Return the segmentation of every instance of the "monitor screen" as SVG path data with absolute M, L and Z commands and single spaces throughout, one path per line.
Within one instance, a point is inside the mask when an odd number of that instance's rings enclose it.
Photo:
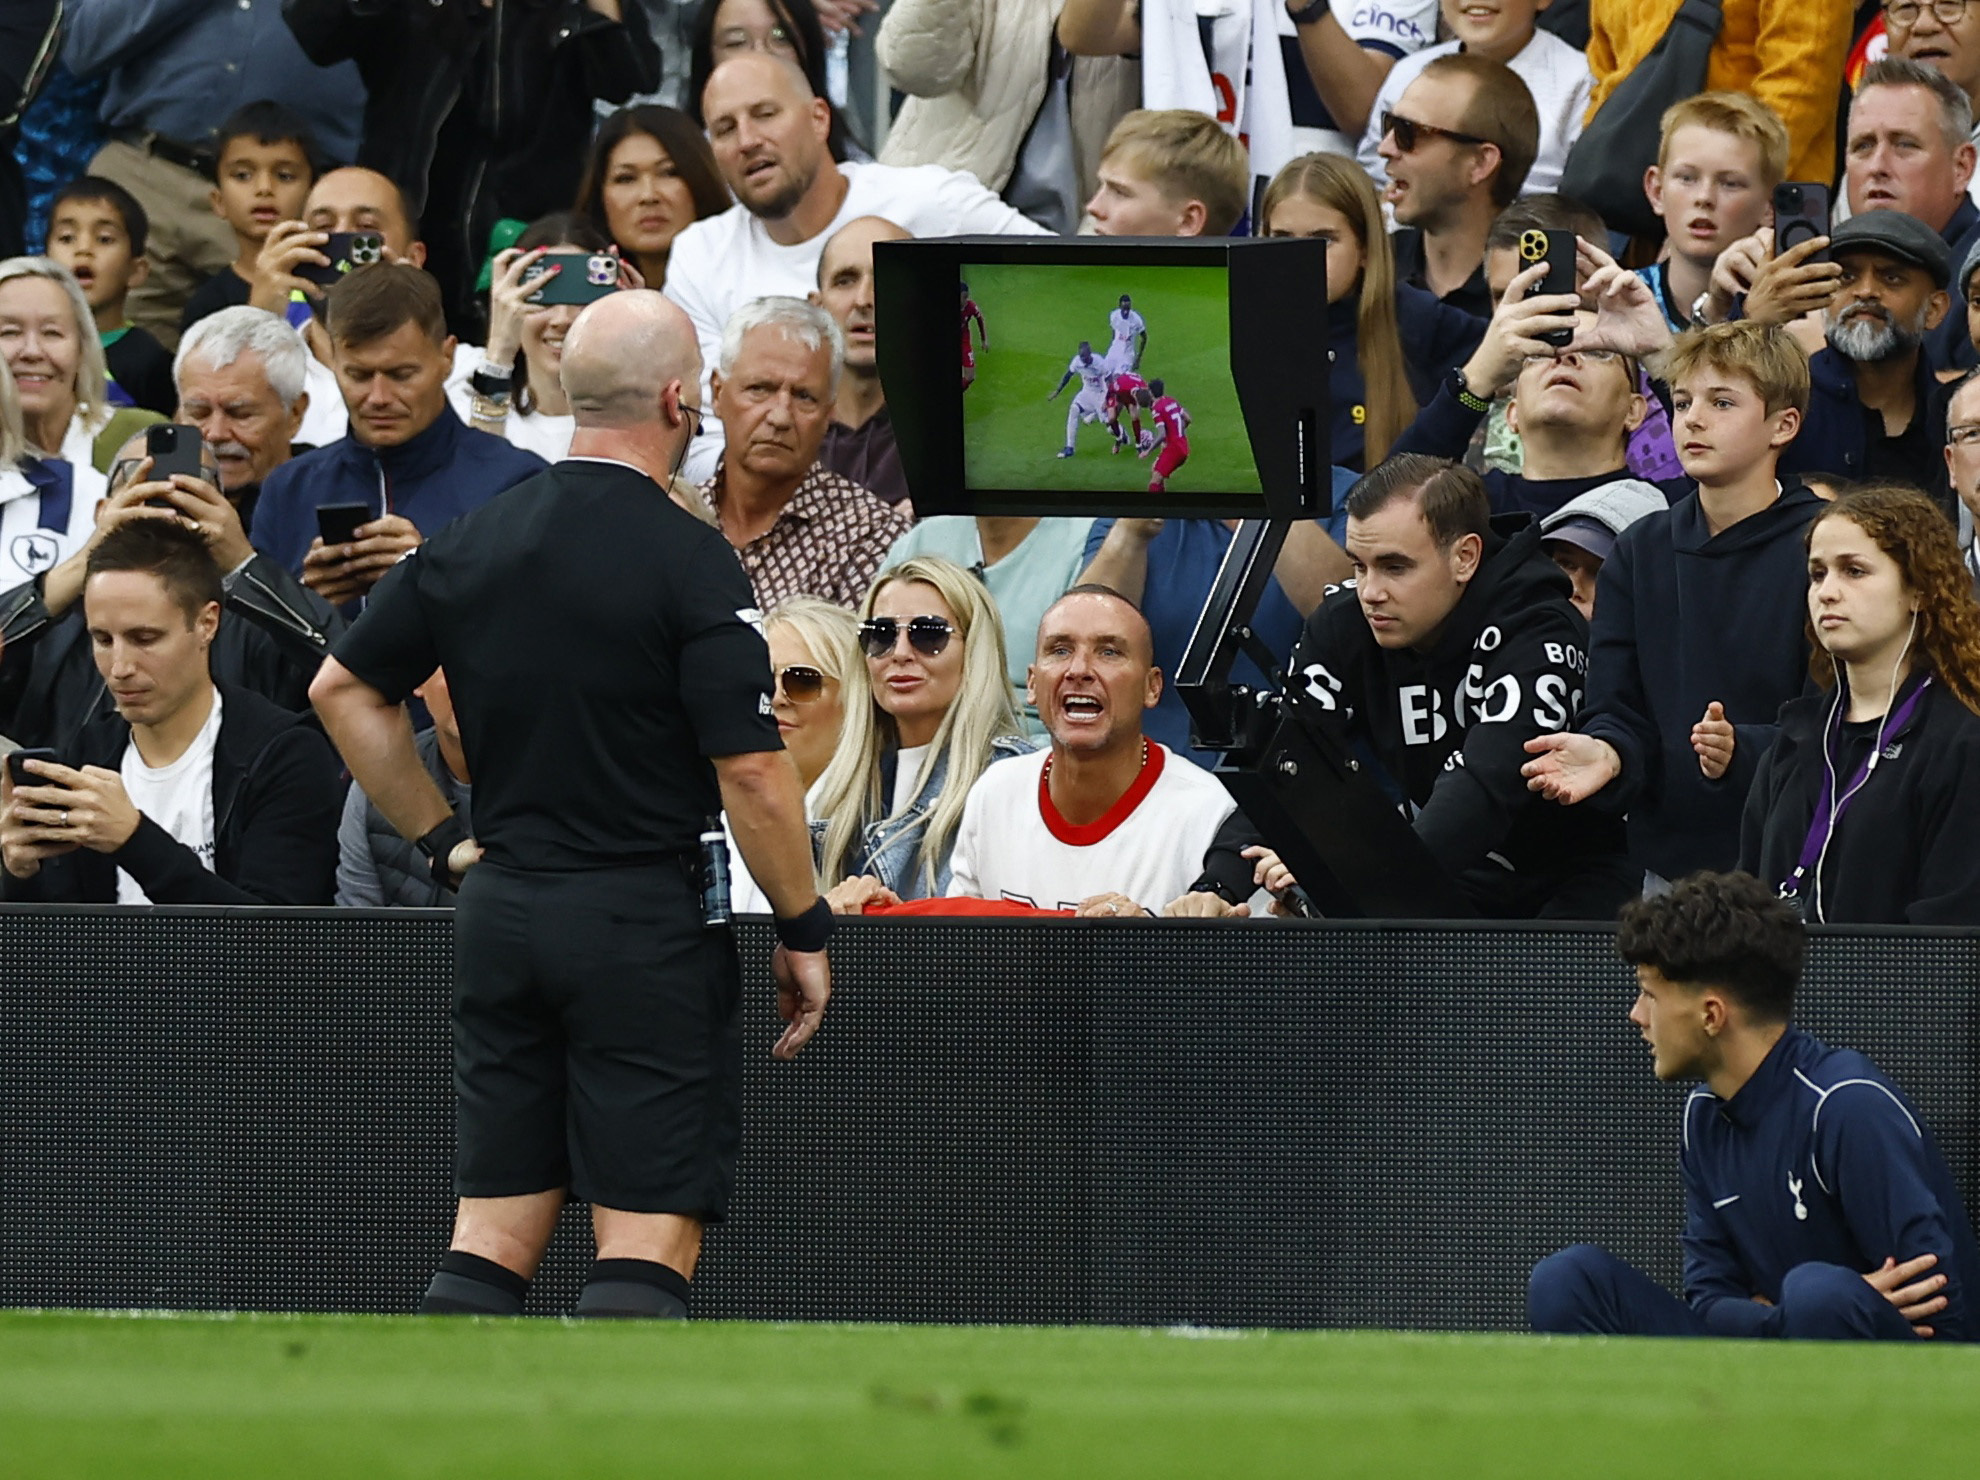
M 1088 495 L 1174 494 L 1179 506 L 1208 497 L 1264 494 L 1230 365 L 1228 266 L 1141 266 L 964 262 L 959 266 L 963 343 L 963 455 L 966 488 L 995 496 L 1021 490 Z
M 874 246 L 878 367 L 904 473 L 918 513 L 1152 517 L 1311 517 L 1327 511 L 1327 317 L 1323 242 L 1283 240 L 969 237 L 879 242 Z

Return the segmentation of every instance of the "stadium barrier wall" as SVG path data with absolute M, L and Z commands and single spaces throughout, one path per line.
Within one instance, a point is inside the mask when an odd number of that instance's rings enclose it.
M 922 920 L 847 922 L 832 946 L 838 987 L 824 1030 L 795 1064 L 776 1063 L 765 922 L 739 925 L 748 978 L 745 1146 L 730 1222 L 710 1232 L 694 1302 L 703 1317 L 1238 1326 L 1521 1327 L 1527 1268 L 1555 1246 L 1593 1239 L 1675 1286 L 1680 1207 L 1675 1165 L 1681 1086 L 1658 1085 L 1626 1013 L 1634 988 L 1604 929 L 1538 926 Z M 34 909 L 0 908 L 0 1305 L 403 1312 L 413 1308 L 449 1230 L 451 916 L 433 912 Z M 1823 1038 L 1866 1050 L 1917 1099 L 1976 1206 L 1980 934 L 1824 932 L 1814 940 L 1801 1020 Z M 532 1311 L 568 1310 L 584 1273 L 586 1230 L 572 1208 L 531 1294 Z

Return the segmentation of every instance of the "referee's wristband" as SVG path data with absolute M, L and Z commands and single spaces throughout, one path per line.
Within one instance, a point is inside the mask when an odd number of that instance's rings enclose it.
M 779 943 L 787 950 L 802 953 L 823 951 L 835 925 L 835 919 L 824 897 L 819 897 L 808 910 L 796 917 L 775 917 L 774 926 Z

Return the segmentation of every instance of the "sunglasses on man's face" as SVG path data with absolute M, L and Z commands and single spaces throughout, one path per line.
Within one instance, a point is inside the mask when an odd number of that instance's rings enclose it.
M 775 679 L 784 696 L 795 704 L 809 703 L 818 699 L 823 691 L 826 676 L 818 668 L 806 665 L 788 665 L 777 672 Z
M 942 618 L 931 616 L 916 616 L 904 625 L 911 648 L 924 656 L 933 657 L 944 651 L 954 631 L 953 626 Z M 885 657 L 895 649 L 903 625 L 893 617 L 873 617 L 865 620 L 860 626 L 859 639 L 864 652 L 870 658 L 877 659 Z
M 1398 150 L 1403 154 L 1413 153 L 1425 138 L 1444 138 L 1460 144 L 1476 146 L 1491 142 L 1480 137 L 1418 122 L 1386 110 L 1381 116 L 1381 135 L 1394 135 Z

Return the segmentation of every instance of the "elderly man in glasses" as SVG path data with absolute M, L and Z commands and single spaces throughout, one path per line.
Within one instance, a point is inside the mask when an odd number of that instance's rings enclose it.
M 844 339 L 838 324 L 824 308 L 795 298 L 767 297 L 750 301 L 730 317 L 724 329 L 717 366 L 711 377 L 713 408 L 722 425 L 725 448 L 714 475 L 701 489 L 720 530 L 736 551 L 762 610 L 796 596 L 814 596 L 848 608 L 857 605 L 891 545 L 910 527 L 910 517 L 819 462 L 844 361 Z
M 1540 118 L 1528 86 L 1504 64 L 1468 51 L 1445 55 L 1427 64 L 1377 124 L 1382 130 L 1378 153 L 1389 176 L 1384 195 L 1399 228 L 1393 236 L 1397 278 L 1422 287 L 1449 304 L 1483 319 L 1493 308 L 1483 269 L 1487 235 L 1497 214 L 1518 197 L 1537 154 Z
M 1980 522 L 1980 371 L 1974 371 L 1953 385 L 1947 405 L 1947 419 L 1945 457 L 1950 480 L 1960 506 L 1959 520 L 1965 561 L 1980 595 Z

